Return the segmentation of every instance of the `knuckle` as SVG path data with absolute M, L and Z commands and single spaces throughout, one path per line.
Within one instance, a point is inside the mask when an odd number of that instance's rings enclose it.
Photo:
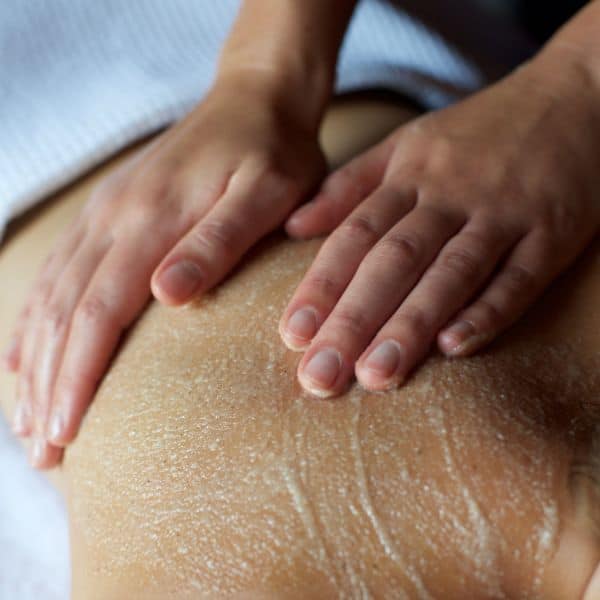
M 219 220 L 213 219 L 202 222 L 193 232 L 193 242 L 203 248 L 208 248 L 230 256 L 235 254 L 243 237 L 243 231 L 241 227 L 231 219 L 225 219 Z
M 477 319 L 480 329 L 484 331 L 487 330 L 493 330 L 503 323 L 505 319 L 504 310 L 495 304 L 485 299 L 480 299 L 473 311 L 477 315 Z
M 413 339 L 419 340 L 428 339 L 431 334 L 432 327 L 428 318 L 424 310 L 416 306 L 406 306 L 401 309 L 395 320 L 398 325 Z
M 268 152 L 263 153 L 259 153 L 248 160 L 250 168 L 254 174 L 253 181 L 253 191 L 257 193 L 269 195 L 277 195 L 285 193 L 296 188 L 297 184 L 293 177 L 288 174 L 284 164 L 281 163 L 278 157 L 274 156 Z
M 403 264 L 410 268 L 421 263 L 424 253 L 423 242 L 416 236 L 403 232 L 390 232 L 380 241 L 378 250 L 387 256 L 391 254 L 392 260 Z
M 146 187 L 134 189 L 124 198 L 124 202 L 127 206 L 127 214 L 129 222 L 138 223 L 149 223 L 154 221 L 166 212 L 170 214 L 176 213 L 179 202 L 180 194 L 177 186 L 171 181 L 165 181 L 162 186 L 158 186 L 148 189 Z
M 320 296 L 329 297 L 337 297 L 340 289 L 339 282 L 330 274 L 326 272 L 316 272 L 307 275 L 306 281 L 306 285 L 308 289 Z
M 142 224 L 152 222 L 156 217 L 158 210 L 159 200 L 152 197 L 147 197 L 143 199 L 134 196 L 129 198 L 127 201 L 127 217 L 126 222 L 134 224 Z
M 35 295 L 36 299 L 33 304 L 42 304 L 46 303 L 49 299 L 52 293 L 54 287 L 53 282 L 48 279 L 44 277 L 44 278 L 40 280 L 35 291 Z
M 443 252 L 439 260 L 439 267 L 444 271 L 455 277 L 458 276 L 460 279 L 468 281 L 476 281 L 480 278 L 482 270 L 481 262 L 472 251 L 462 248 L 454 248 Z
M 342 195 L 352 194 L 352 196 L 358 196 L 361 192 L 359 179 L 355 175 L 354 170 L 351 164 L 338 170 L 331 174 L 325 181 L 322 187 L 323 192 L 335 195 Z
M 296 191 L 297 185 L 292 178 L 288 177 L 284 172 L 272 166 L 267 166 L 262 172 L 258 179 L 259 188 L 267 195 L 285 195 Z
M 347 334 L 349 333 L 354 337 L 362 337 L 369 331 L 369 324 L 363 314 L 358 310 L 346 308 L 342 308 L 334 314 L 334 318 L 335 328 L 340 330 Z
M 542 230 L 555 237 L 567 239 L 577 234 L 586 220 L 583 212 L 582 203 L 565 202 L 562 198 L 558 198 L 555 202 L 550 202 L 540 211 L 537 218 L 537 224 Z
M 23 368 L 19 373 L 19 387 L 21 398 L 32 405 L 34 404 L 35 398 L 33 393 L 34 387 L 34 373 L 32 368 L 28 365 Z
M 88 295 L 87 297 L 83 298 L 76 311 L 76 319 L 85 323 L 105 323 L 106 321 L 111 319 L 111 312 L 108 305 L 104 299 L 97 295 Z
M 353 215 L 344 221 L 340 233 L 344 236 L 361 245 L 370 246 L 374 244 L 379 239 L 380 235 L 377 227 L 371 218 L 366 215 Z
M 521 265 L 515 264 L 506 266 L 504 276 L 505 285 L 511 290 L 519 291 L 520 293 L 532 291 L 536 288 L 536 277 L 529 269 Z
M 45 308 L 43 319 L 48 330 L 51 334 L 56 334 L 64 330 L 67 322 L 67 315 L 62 307 L 55 303 L 51 303 Z
M 115 182 L 110 176 L 106 178 L 94 188 L 90 194 L 86 208 L 97 208 L 104 207 L 109 203 L 113 202 L 118 193 L 118 188 Z

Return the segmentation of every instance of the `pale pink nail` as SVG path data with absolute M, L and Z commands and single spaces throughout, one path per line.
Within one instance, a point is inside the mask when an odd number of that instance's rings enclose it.
M 30 449 L 29 458 L 30 463 L 32 467 L 37 468 L 41 467 L 44 457 L 46 448 L 46 444 L 45 440 L 38 438 L 33 440 L 32 445 Z
M 405 350 L 401 344 L 394 340 L 389 339 L 382 342 L 372 350 L 362 364 L 358 368 L 358 376 L 361 384 L 368 389 L 377 390 L 387 390 L 400 384 L 404 377 L 403 367 L 405 366 Z
M 327 348 L 319 351 L 311 358 L 304 368 L 300 376 L 305 387 L 312 393 L 321 397 L 326 397 L 334 394 L 331 390 L 341 370 L 342 364 L 341 354 L 336 350 L 332 348 Z
M 190 299 L 196 293 L 200 290 L 203 282 L 203 275 L 200 267 L 190 260 L 182 260 L 165 268 L 158 278 L 158 285 L 165 294 L 177 301 L 184 302 Z
M 51 417 L 48 425 L 47 434 L 48 441 L 56 445 L 61 445 L 61 440 L 64 435 L 65 431 L 65 424 L 66 426 L 64 415 L 59 411 L 55 411 Z
M 304 349 L 310 342 L 318 330 L 317 317 L 316 311 L 312 308 L 306 307 L 298 310 L 290 317 L 284 330 L 284 338 L 287 344 L 290 348 L 295 350 Z
M 12 427 L 14 434 L 21 437 L 27 435 L 29 431 L 29 424 L 28 411 L 25 403 L 19 402 L 16 407 L 12 423 Z
M 475 329 L 472 324 L 466 321 L 457 321 L 443 331 L 440 335 L 440 344 L 444 353 L 451 356 L 460 354 L 467 343 L 476 333 Z
M 364 367 L 374 372 L 384 379 L 388 379 L 394 376 L 397 372 L 400 366 L 403 353 L 403 350 L 399 343 L 394 340 L 386 340 L 378 345 L 368 356 L 364 364 Z

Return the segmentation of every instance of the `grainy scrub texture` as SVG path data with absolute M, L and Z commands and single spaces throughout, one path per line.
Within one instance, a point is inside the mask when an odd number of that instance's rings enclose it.
M 124 338 L 60 470 L 51 474 L 67 498 L 71 528 L 73 600 L 166 600 L 238 598 L 280 600 L 363 599 L 508 600 L 597 600 L 600 583 L 600 425 L 600 244 L 598 240 L 517 325 L 485 351 L 473 358 L 450 360 L 434 354 L 396 391 L 370 394 L 355 385 L 336 399 L 324 400 L 308 396 L 297 383 L 296 372 L 301 354 L 287 350 L 278 335 L 278 320 L 322 242 L 294 242 L 275 235 L 253 251 L 231 277 L 202 300 L 184 308 L 166 308 L 152 302 Z M 4 344 L 36 270 L 58 232 L 75 216 L 97 182 L 116 167 L 122 156 L 15 225 L 0 255 L 0 279 L 13 282 L 10 294 L 0 294 L 0 340 Z M 359 106 L 348 103 L 329 113 L 322 136 L 330 162 L 345 161 L 361 143 L 379 140 L 390 127 L 411 117 L 410 111 L 387 104 Z M 13 378 L 0 376 L 0 405 L 9 414 L 14 396 Z M 596 588 L 583 593 L 596 569 Z
M 276 239 L 265 245 L 224 285 L 197 304 L 177 310 L 151 306 L 123 346 L 92 407 L 78 442 L 67 455 L 66 467 L 71 483 L 71 513 L 75 543 L 75 573 L 92 575 L 108 587 L 88 598 L 172 598 L 219 597 L 252 592 L 249 597 L 297 598 L 461 598 L 521 598 L 550 597 L 543 591 L 547 568 L 559 547 L 562 533 L 577 519 L 575 502 L 590 473 L 599 474 L 590 459 L 599 435 L 585 401 L 599 398 L 597 352 L 587 356 L 573 350 L 578 336 L 548 343 L 542 331 L 543 311 L 488 354 L 459 362 L 434 357 L 399 392 L 370 394 L 355 387 L 338 400 L 318 401 L 302 392 L 294 378 L 297 356 L 284 348 L 277 334 L 277 322 L 287 298 L 318 248 L 318 242 L 296 243 Z M 558 324 L 545 330 L 553 339 Z

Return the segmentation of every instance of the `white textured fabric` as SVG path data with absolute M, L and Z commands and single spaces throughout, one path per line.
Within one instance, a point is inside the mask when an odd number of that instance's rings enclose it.
M 126 145 L 182 117 L 200 100 L 212 81 L 218 53 L 238 10 L 239 0 L 54 0 L 2 0 L 0 7 L 0 235 L 7 221 Z M 363 0 L 358 6 L 341 51 L 337 83 L 338 92 L 370 87 L 384 87 L 402 91 L 430 107 L 441 106 L 482 84 L 481 72 L 426 27 L 384 0 Z
M 0 5 L 0 239 L 6 222 L 130 143 L 182 117 L 199 101 L 212 81 L 217 54 L 237 12 L 238 0 L 1 0 Z M 399 91 L 430 107 L 440 107 L 479 87 L 484 81 L 483 69 L 463 57 L 462 53 L 418 21 L 384 0 L 361 0 L 341 50 L 336 89 L 341 92 L 363 88 L 384 87 Z M 65 600 L 68 596 L 68 556 L 66 522 L 61 502 L 45 480 L 28 468 L 22 451 L 11 438 L 4 423 L 0 424 L 0 600 Z M 474 52 L 482 55 L 486 30 L 479 27 Z M 498 40 L 510 51 L 515 51 L 496 27 L 489 32 Z M 435 1 L 418 0 L 421 8 Z M 470 31 L 478 28 L 469 20 Z
M 28 467 L 24 453 L 11 434 L 0 415 L 0 600 L 67 600 L 69 587 L 69 561 L 67 525 L 64 507 L 61 499 L 48 481 Z

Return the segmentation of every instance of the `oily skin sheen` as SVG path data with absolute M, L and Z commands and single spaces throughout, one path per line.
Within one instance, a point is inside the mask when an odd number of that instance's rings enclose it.
M 38 467 L 54 467 L 61 459 L 63 447 L 72 441 L 124 330 L 138 317 L 152 294 L 165 305 L 181 305 L 203 294 L 221 281 L 256 241 L 285 222 L 288 233 L 299 238 L 333 232 L 305 276 L 278 326 L 288 347 L 305 352 L 297 370 L 301 386 L 319 397 L 342 393 L 355 375 L 366 390 L 383 390 L 398 385 L 427 354 L 434 340 L 446 355 L 463 356 L 481 348 L 517 319 L 545 287 L 576 258 L 596 235 L 600 222 L 598 155 L 600 151 L 598 37 L 600 0 L 591 3 L 532 61 L 496 85 L 454 107 L 417 119 L 333 174 L 314 195 L 326 169 L 318 137 L 320 121 L 332 91 L 337 52 L 355 2 L 324 3 L 319 0 L 246 0 L 222 56 L 214 88 L 191 114 L 99 186 L 74 224 L 65 232 L 45 264 L 25 306 L 5 358 L 6 366 L 19 374 L 14 431 L 33 438 L 31 462 Z M 314 200 L 290 216 L 302 200 Z

